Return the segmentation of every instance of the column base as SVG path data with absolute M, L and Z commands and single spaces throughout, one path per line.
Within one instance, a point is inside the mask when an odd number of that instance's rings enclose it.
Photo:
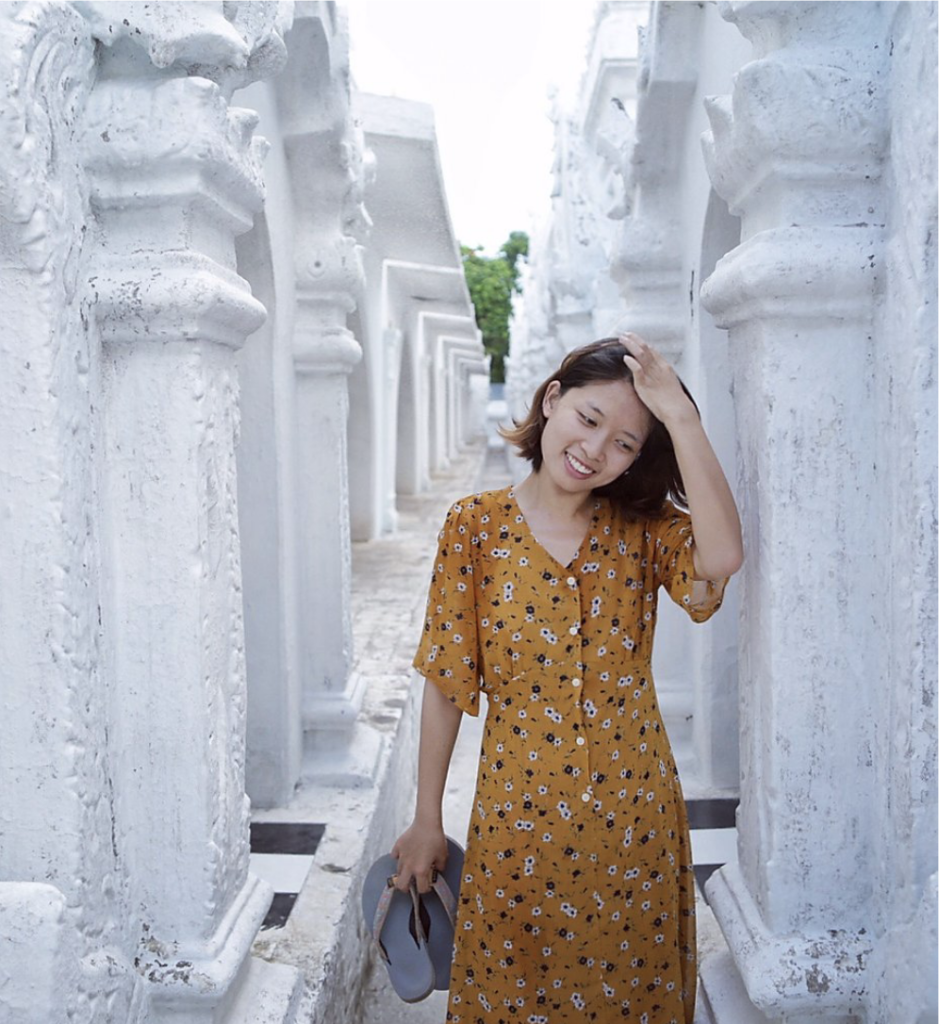
M 714 874 L 706 886 L 707 898 L 729 947 L 733 965 L 738 972 L 752 1006 L 771 1020 L 782 1019 L 795 1024 L 803 1020 L 824 1021 L 828 1024 L 854 1024 L 865 1005 L 867 960 L 872 948 L 868 936 L 836 930 L 780 936 L 768 930 L 737 865 L 726 865 Z M 760 1016 L 754 1016 L 754 1024 L 761 1021 Z M 737 1018 L 748 1024 L 751 1018 Z
M 350 727 L 328 729 L 320 728 L 307 731 L 304 735 L 303 779 L 305 783 L 341 788 L 360 789 L 374 787 L 385 746 L 385 737 L 373 728 L 359 721 Z
M 145 945 L 136 961 L 138 970 L 148 983 L 151 1006 L 150 1024 L 217 1024 L 226 1019 L 225 1006 L 238 1002 L 240 988 L 250 971 L 250 949 L 271 903 L 272 891 L 271 886 L 250 874 L 241 891 L 213 936 L 199 945 L 193 943 L 165 946 L 154 938 Z
M 770 1024 L 769 1020 L 751 1001 L 720 928 L 710 909 L 703 900 L 698 900 L 696 908 L 699 966 L 699 983 L 694 1024 Z
M 66 923 L 68 904 L 63 893 L 52 885 L 28 882 L 2 882 L 0 886 L 0 947 L 4 951 L 0 963 L 0 1019 L 31 1024 L 67 1019 L 70 989 L 74 986 L 74 951 L 69 948 L 70 931 Z

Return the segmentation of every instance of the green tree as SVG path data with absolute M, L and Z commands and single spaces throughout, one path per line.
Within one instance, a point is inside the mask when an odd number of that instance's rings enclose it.
M 525 232 L 513 231 L 500 249 L 500 255 L 512 268 L 514 290 L 518 290 L 517 280 L 519 272 L 518 263 L 519 257 L 528 257 L 529 247 L 529 237 Z
M 511 300 L 513 292 L 518 290 L 518 259 L 528 253 L 528 236 L 523 232 L 514 231 L 503 245 L 498 256 L 492 258 L 481 255 L 481 247 L 474 249 L 461 245 L 461 253 L 467 286 L 474 305 L 477 325 L 482 334 L 485 349 L 491 358 L 491 382 L 504 383 L 504 361 L 509 345 L 509 323 L 512 307 Z

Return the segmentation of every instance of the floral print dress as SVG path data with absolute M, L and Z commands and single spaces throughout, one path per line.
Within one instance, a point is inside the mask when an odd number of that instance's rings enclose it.
M 510 489 L 474 495 L 451 506 L 439 538 L 422 639 L 413 665 L 466 713 L 478 716 L 480 689 L 486 694 L 488 708 L 462 885 L 447 1019 L 455 1024 L 553 1024 L 630 1021 L 640 1024 L 691 1024 L 695 997 L 694 889 L 687 820 L 676 768 L 658 708 L 650 669 L 658 587 L 662 586 L 697 622 L 707 619 L 720 605 L 724 586 L 693 581 L 691 519 L 675 508 L 662 519 L 630 522 L 599 498 L 582 547 L 567 567 L 556 561 L 532 535 Z

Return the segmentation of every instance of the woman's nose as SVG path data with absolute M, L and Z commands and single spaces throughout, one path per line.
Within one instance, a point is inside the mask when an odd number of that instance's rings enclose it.
M 594 432 L 584 439 L 583 443 L 583 447 L 585 454 L 595 461 L 602 461 L 604 456 L 605 442 L 603 438 L 598 436 L 598 432 Z

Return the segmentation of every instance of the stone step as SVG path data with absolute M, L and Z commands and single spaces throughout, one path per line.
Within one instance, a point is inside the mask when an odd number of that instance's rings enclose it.
M 244 977 L 232 1002 L 224 1017 L 225 1024 L 300 1024 L 301 1018 L 300 1014 L 303 991 L 303 979 L 300 971 L 293 967 L 264 961 L 252 956 L 248 961 Z

